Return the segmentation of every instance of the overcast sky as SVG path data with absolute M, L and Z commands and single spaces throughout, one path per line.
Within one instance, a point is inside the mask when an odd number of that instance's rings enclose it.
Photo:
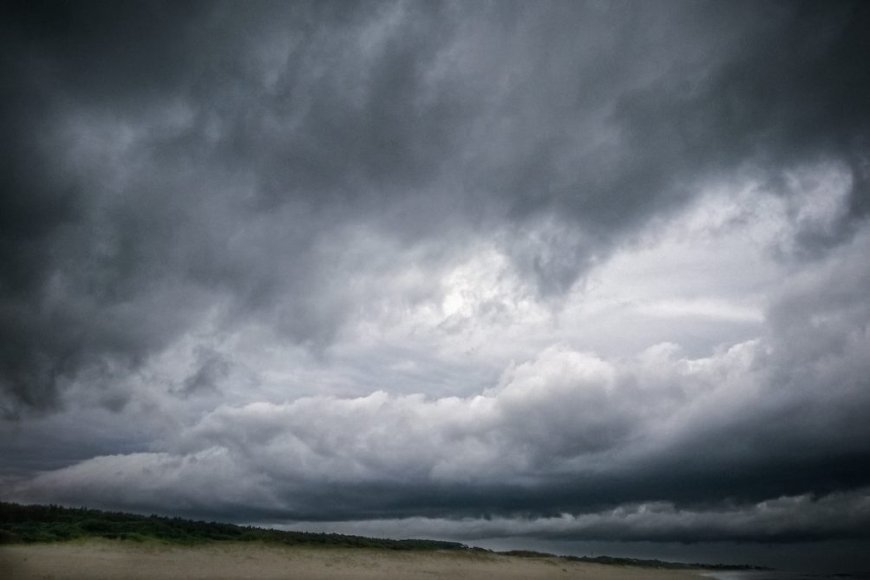
M 434 537 L 488 545 L 552 547 L 558 551 L 767 562 L 788 552 L 859 568 L 870 534 L 870 4 L 861 3 L 752 1 L 51 3 L 4 4 L 0 27 L 0 458 L 2 498 L 398 537 Z

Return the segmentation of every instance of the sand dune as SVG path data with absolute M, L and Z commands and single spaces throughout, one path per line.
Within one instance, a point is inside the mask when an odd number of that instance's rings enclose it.
M 451 552 L 407 552 L 367 549 L 285 547 L 257 544 L 225 543 L 194 547 L 165 546 L 157 544 L 102 541 L 88 541 L 56 544 L 14 545 L 0 547 L 0 579 L 74 580 L 133 579 L 265 579 L 308 580 L 333 579 L 361 580 L 366 579 L 428 579 L 439 578 L 462 579 L 562 579 L 581 578 L 586 580 L 687 579 L 695 577 L 691 572 L 659 570 L 569 562 L 554 558 L 520 558 L 483 553 Z

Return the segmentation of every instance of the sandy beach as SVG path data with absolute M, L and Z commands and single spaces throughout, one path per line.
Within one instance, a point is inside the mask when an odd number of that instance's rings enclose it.
M 87 541 L 67 543 L 0 546 L 0 577 L 6 579 L 45 580 L 166 579 L 285 579 L 304 580 L 337 579 L 357 580 L 383 578 L 407 579 L 458 578 L 473 580 L 482 579 L 559 579 L 580 578 L 587 580 L 684 579 L 698 577 L 690 571 L 671 571 L 571 562 L 553 558 L 523 558 L 471 552 L 412 552 L 365 549 L 286 547 L 259 544 L 225 543 L 193 547 L 181 547 L 147 543 L 138 544 L 108 541 Z

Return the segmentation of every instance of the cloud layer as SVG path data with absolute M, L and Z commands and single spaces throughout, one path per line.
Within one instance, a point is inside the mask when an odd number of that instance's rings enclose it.
M 55 500 L 147 510 L 157 505 L 180 512 L 256 519 L 335 520 L 425 516 L 528 518 L 552 523 L 554 513 L 580 519 L 578 537 L 591 538 L 601 509 L 620 510 L 653 502 L 654 514 L 700 522 L 679 535 L 673 525 L 628 533 L 630 518 L 607 528 L 606 540 L 625 530 L 624 539 L 790 539 L 825 535 L 831 524 L 810 525 L 827 504 L 841 506 L 840 515 L 851 509 L 839 498 L 844 492 L 861 507 L 870 475 L 865 467 L 870 437 L 863 414 L 870 404 L 866 387 L 869 313 L 863 294 L 870 271 L 854 271 L 870 242 L 867 231 L 810 268 L 771 303 L 761 337 L 718 349 L 708 357 L 690 358 L 674 343 L 659 343 L 631 357 L 606 358 L 562 344 L 545 348 L 529 361 L 511 364 L 492 387 L 470 397 L 378 392 L 358 397 L 312 395 L 281 402 L 220 403 L 152 441 L 153 451 L 100 456 L 20 482 L 13 495 L 27 501 Z M 702 535 L 700 528 L 721 515 L 723 500 L 731 513 L 749 509 L 744 527 L 729 532 L 718 522 Z M 806 513 L 798 523 L 784 510 L 763 511 L 782 497 L 793 497 L 790 509 Z M 849 516 L 838 534 L 856 533 Z M 832 279 L 838 280 L 836 304 L 830 297 Z M 192 376 L 196 380 L 213 368 L 205 364 Z M 763 524 L 753 537 L 749 530 L 758 517 Z M 860 520 L 863 507 L 852 514 Z
M 0 148 L 0 452 L 9 459 L 0 476 L 7 498 L 280 523 L 300 521 L 353 530 L 405 529 L 464 538 L 524 535 L 545 538 L 676 541 L 787 541 L 865 537 L 870 457 L 870 361 L 870 224 L 868 7 L 858 2 L 658 2 L 568 2 L 473 4 L 405 2 L 224 4 L 219 2 L 4 6 Z

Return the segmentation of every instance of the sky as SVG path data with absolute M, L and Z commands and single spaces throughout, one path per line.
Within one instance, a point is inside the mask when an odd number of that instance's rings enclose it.
M 870 569 L 870 377 L 870 5 L 860 2 L 615 0 L 544 2 L 4 2 L 0 24 L 0 454 L 0 498 L 359 534 L 450 539 L 476 545 L 679 559 Z

